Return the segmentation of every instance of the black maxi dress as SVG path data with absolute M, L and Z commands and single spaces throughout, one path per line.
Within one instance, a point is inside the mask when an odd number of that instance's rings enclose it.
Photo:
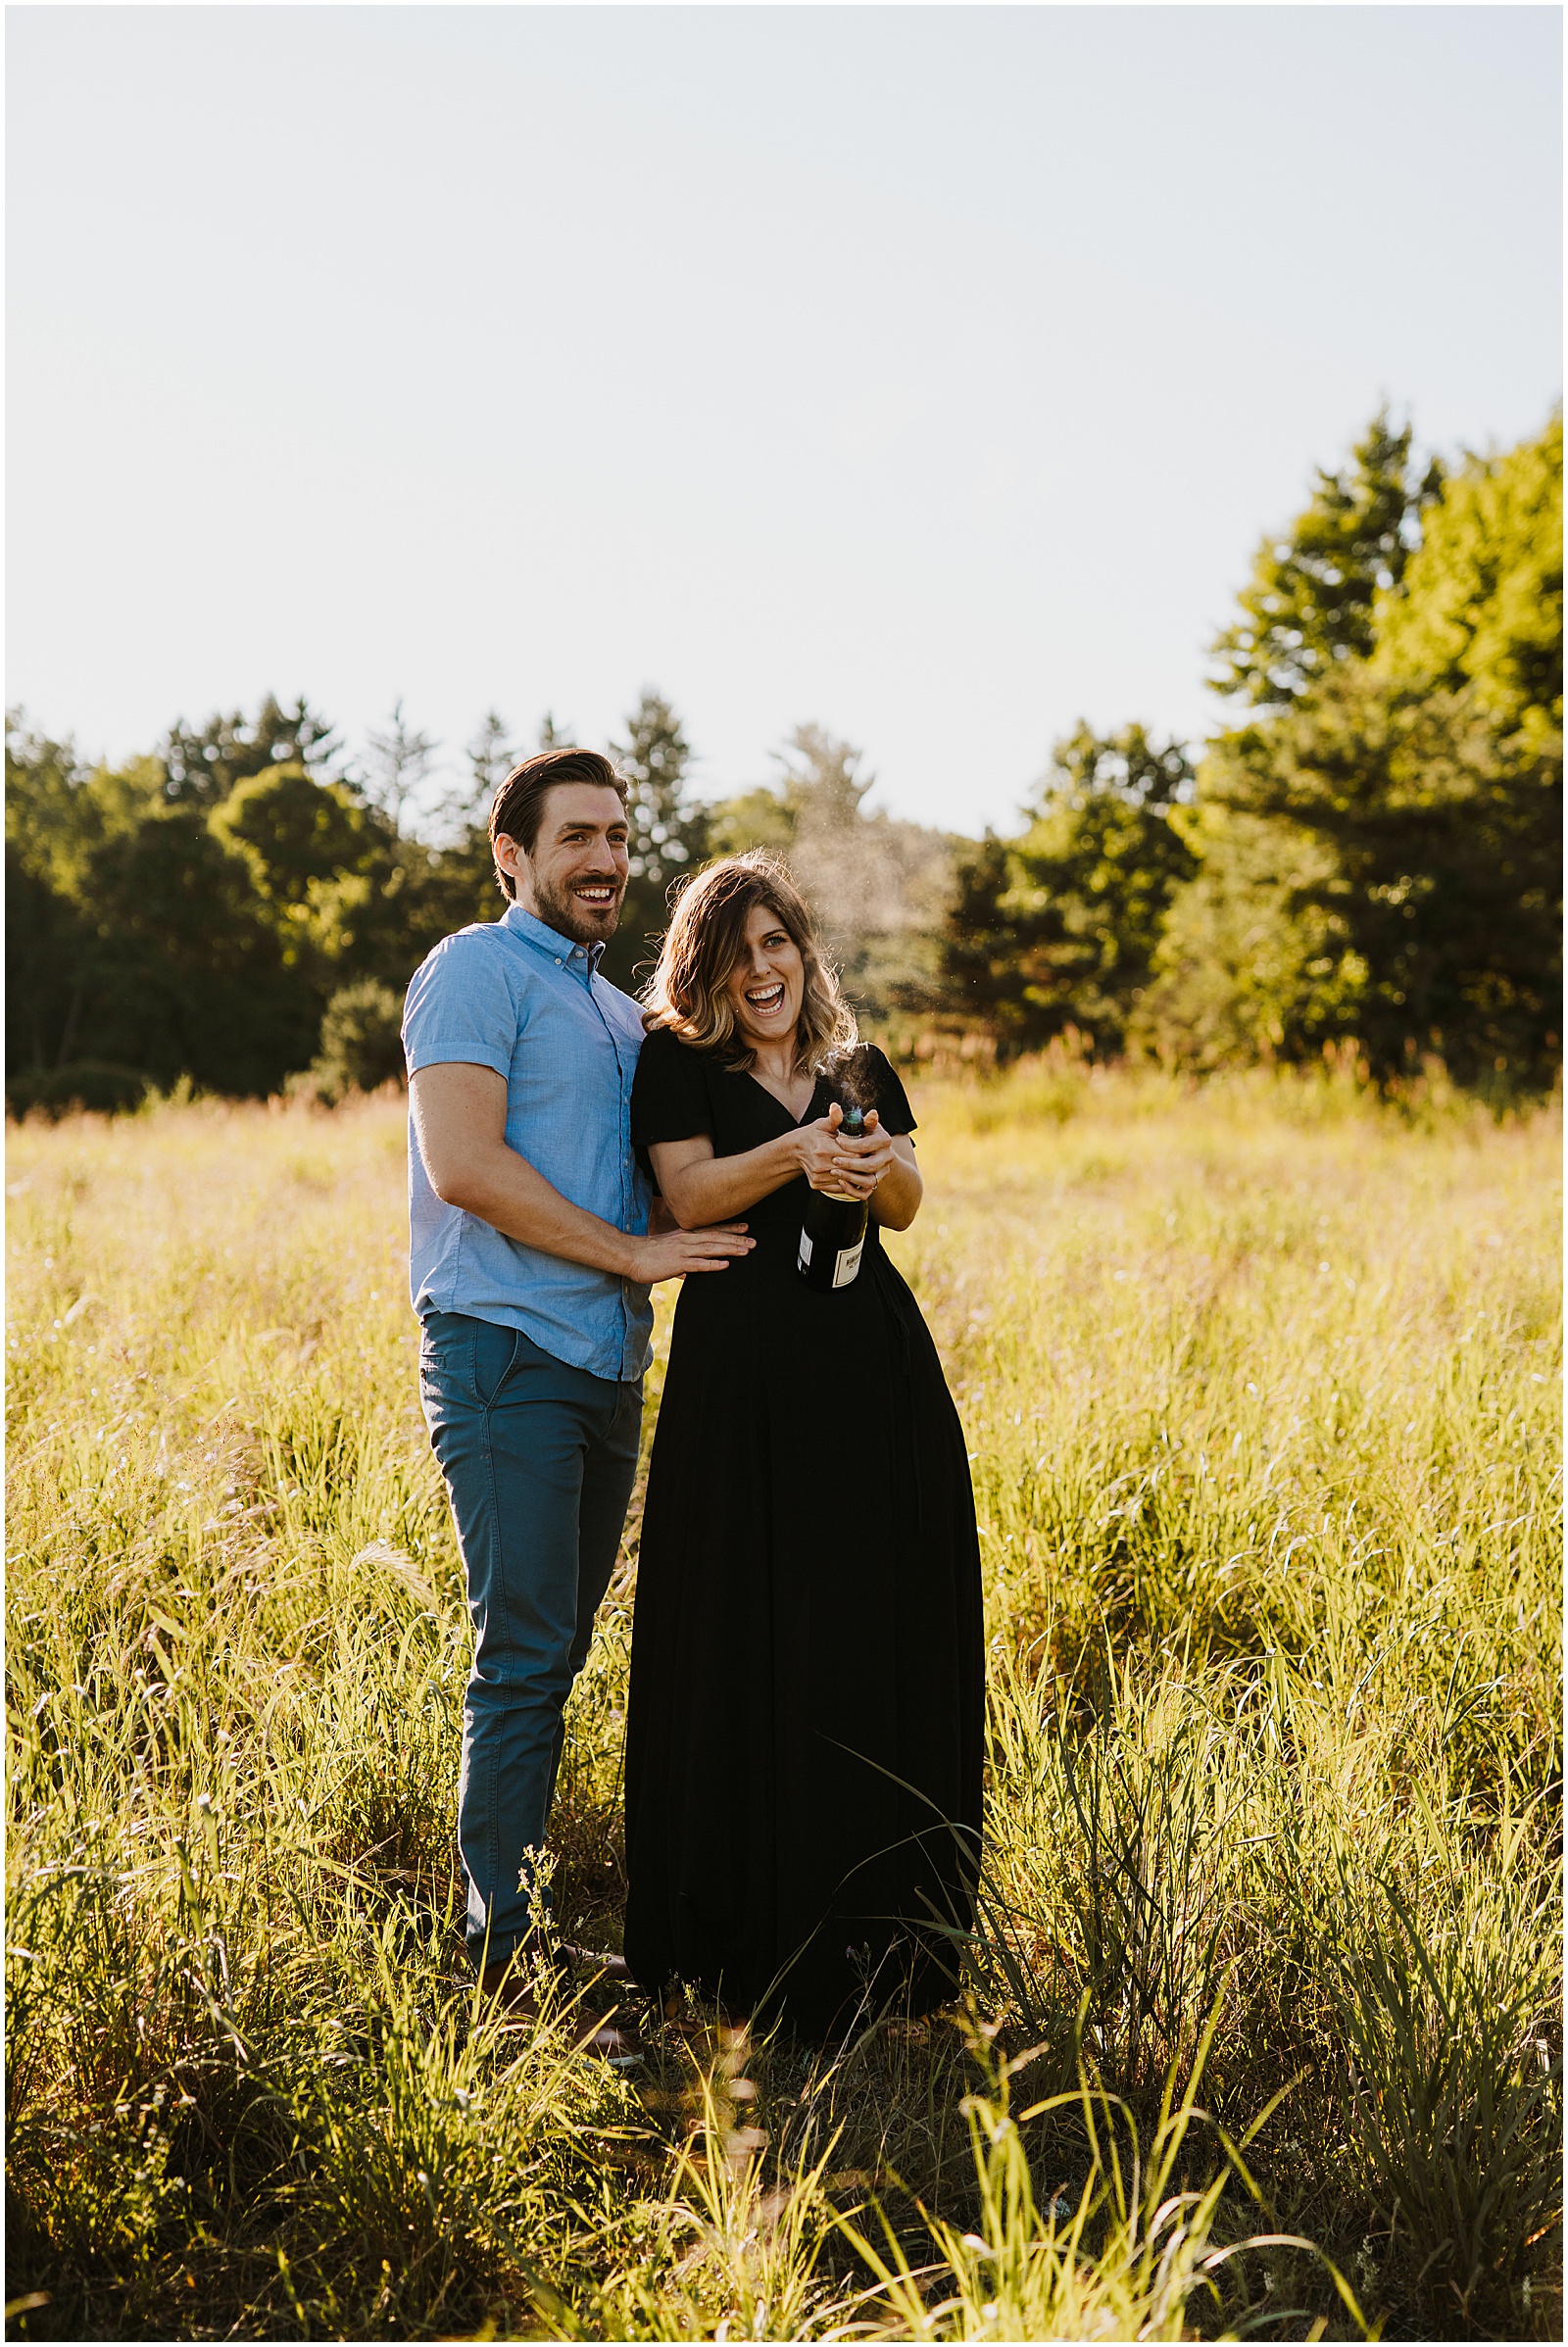
M 980 1846 L 984 1696 L 982 1607 L 975 1515 L 961 1426 L 921 1313 L 870 1226 L 858 1280 L 828 1295 L 808 1291 L 794 1268 L 808 1187 L 804 1176 L 744 1211 L 756 1249 L 723 1271 L 687 1278 L 677 1306 L 650 1470 L 638 1566 L 627 1737 L 628 1967 L 646 1987 L 683 1979 L 730 2005 L 821 2038 L 850 2022 L 867 1989 L 924 2013 L 956 1993 L 956 1949 L 939 1926 L 969 1928 Z M 791 1127 L 790 1113 L 760 1082 L 660 1030 L 643 1045 L 630 1112 L 638 1148 L 709 1134 L 718 1156 L 747 1152 Z M 863 1045 L 835 1086 L 822 1079 L 801 1122 L 817 1119 L 850 1083 L 893 1134 L 914 1130 L 906 1092 L 883 1053 Z

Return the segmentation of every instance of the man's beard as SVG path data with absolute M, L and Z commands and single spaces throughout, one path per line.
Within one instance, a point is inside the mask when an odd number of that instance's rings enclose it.
M 551 927 L 584 947 L 607 941 L 617 924 L 625 891 L 625 881 L 612 873 L 605 875 L 578 875 L 578 882 L 591 879 L 611 886 L 616 892 L 610 905 L 592 909 L 581 903 L 570 887 L 558 887 L 534 876 L 534 895 L 539 907 L 539 916 Z

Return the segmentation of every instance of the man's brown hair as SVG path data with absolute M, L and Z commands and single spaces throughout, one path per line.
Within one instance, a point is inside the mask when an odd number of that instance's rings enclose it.
M 492 850 L 500 834 L 513 839 L 525 855 L 532 855 L 543 818 L 543 802 L 548 790 L 561 785 L 584 785 L 614 790 L 625 807 L 629 785 L 607 757 L 591 751 L 568 747 L 542 752 L 516 765 L 499 786 L 492 805 L 488 827 Z M 497 861 L 495 866 L 498 883 L 509 900 L 515 900 L 515 883 Z

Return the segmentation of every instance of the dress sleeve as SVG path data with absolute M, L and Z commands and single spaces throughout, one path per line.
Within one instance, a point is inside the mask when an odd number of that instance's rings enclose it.
M 867 1045 L 865 1049 L 867 1072 L 882 1130 L 892 1135 L 910 1134 L 916 1129 L 916 1122 L 902 1080 L 884 1053 L 875 1046 Z
M 631 1135 L 634 1148 L 646 1168 L 648 1149 L 653 1145 L 712 1134 L 713 1123 L 702 1055 L 667 1031 L 656 1030 L 645 1039 L 638 1060 L 631 1100 Z

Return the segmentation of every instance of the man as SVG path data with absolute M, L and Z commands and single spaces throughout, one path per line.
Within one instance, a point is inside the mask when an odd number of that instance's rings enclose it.
M 489 825 L 496 874 L 510 905 L 498 923 L 472 925 L 442 941 L 410 984 L 403 1031 L 411 1083 L 411 1293 L 422 1325 L 421 1395 L 453 1508 L 476 1640 L 464 1716 L 458 1840 L 467 1882 L 466 1946 L 487 1989 L 534 2010 L 524 1959 L 534 1952 L 534 1877 L 561 1758 L 564 1700 L 586 1655 L 595 1614 L 613 1567 L 638 1456 L 642 1381 L 651 1335 L 650 1283 L 690 1273 L 719 1272 L 753 1245 L 740 1224 L 648 1236 L 650 1189 L 630 1148 L 630 1093 L 643 1032 L 638 1006 L 597 974 L 604 944 L 615 928 L 628 878 L 626 786 L 606 758 L 564 748 L 523 761 L 498 789 Z M 593 2041 L 608 2056 L 626 2050 L 623 2033 L 606 2029 Z

